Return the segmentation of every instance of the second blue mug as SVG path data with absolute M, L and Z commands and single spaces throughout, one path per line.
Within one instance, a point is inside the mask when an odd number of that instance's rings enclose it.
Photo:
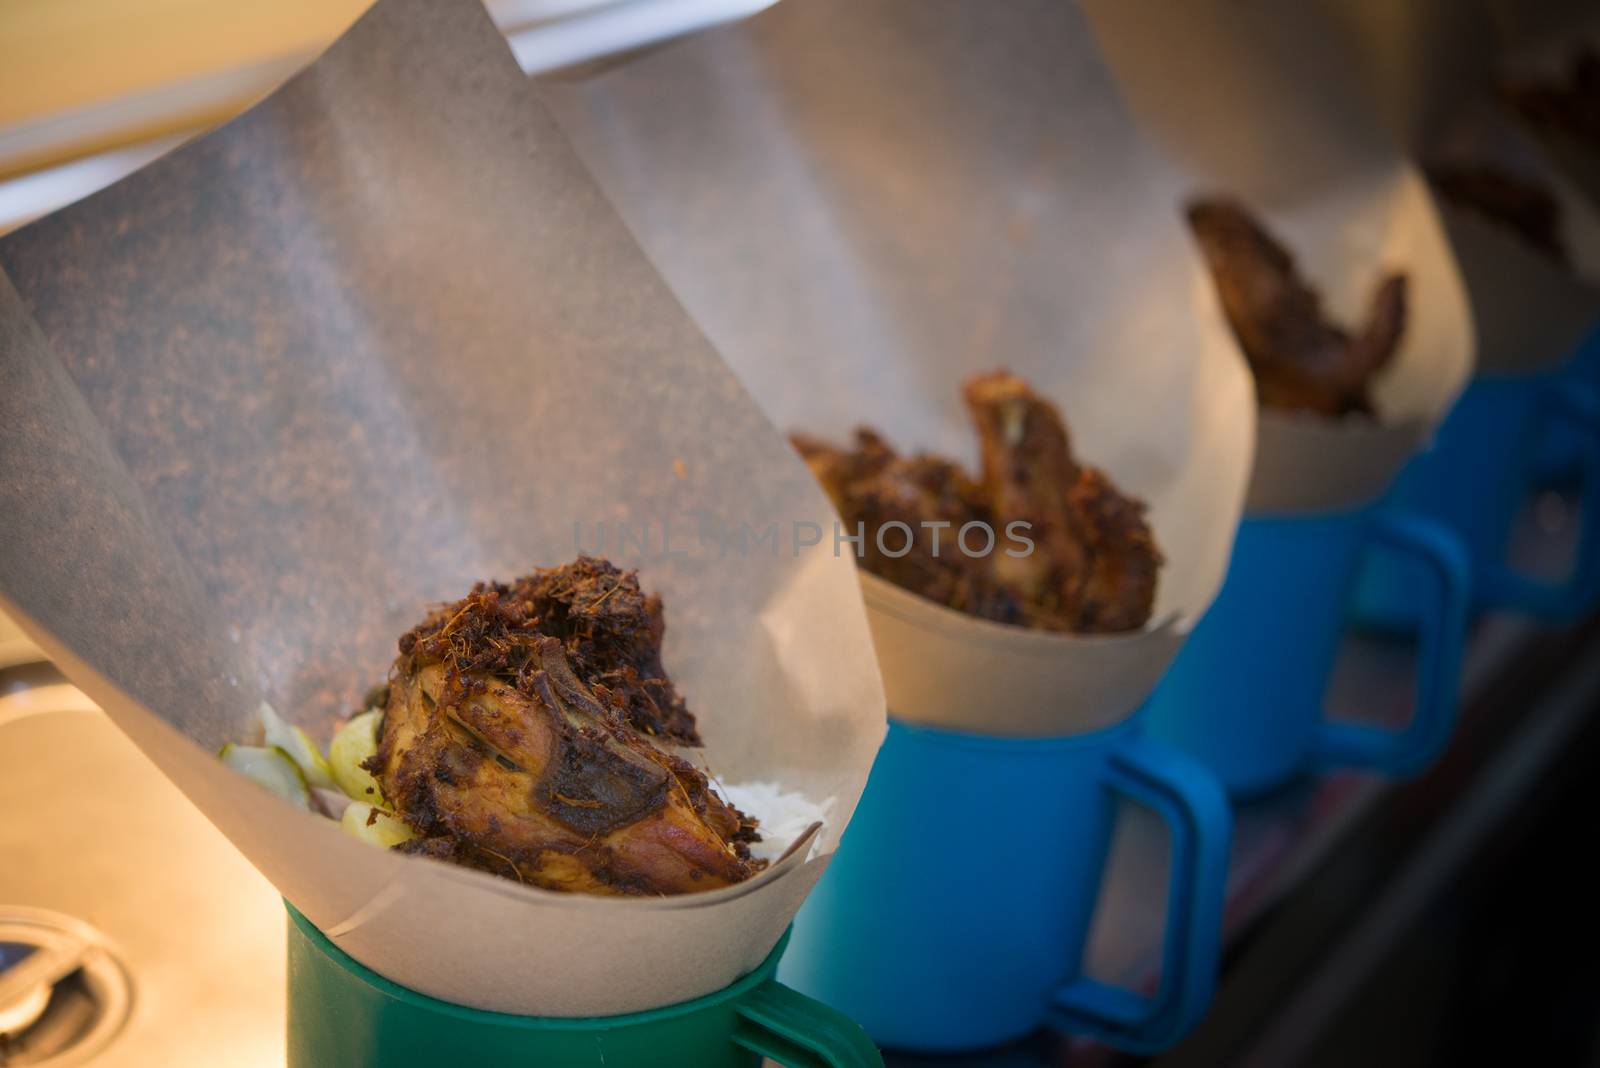
M 780 972 L 783 982 L 846 1013 L 884 1046 L 925 1051 L 973 1050 L 998 1045 L 1047 1026 L 1099 1038 L 1127 1050 L 1152 1051 L 1174 1044 L 1199 1020 L 1211 998 L 1217 965 L 1231 823 L 1224 793 L 1210 775 L 1180 754 L 1143 736 L 1134 720 L 1087 733 L 1051 738 L 992 737 L 909 725 L 891 718 L 888 734 L 840 849 L 799 915 Z M 1085 978 L 1082 959 L 1121 798 L 1148 807 L 1164 818 L 1170 832 L 1172 856 L 1161 985 L 1152 998 Z
M 1581 445 L 1564 427 L 1554 427 L 1548 441 L 1542 442 L 1536 470 L 1542 485 L 1567 486 L 1579 480 L 1584 462 Z M 1593 390 L 1600 390 L 1600 322 L 1595 322 L 1558 370 L 1557 375 L 1562 381 L 1579 384 Z
M 1386 506 L 1426 515 L 1456 531 L 1465 542 L 1473 571 L 1474 606 L 1479 609 L 1510 609 L 1561 622 L 1583 616 L 1600 598 L 1600 394 L 1577 374 L 1556 371 L 1510 375 L 1480 374 L 1470 383 L 1438 431 L 1432 447 L 1410 459 L 1386 499 Z M 1565 578 L 1550 580 L 1523 574 L 1507 558 L 1514 525 L 1526 502 L 1539 490 L 1574 481 L 1580 485 L 1580 515 L 1573 562 Z M 1405 631 L 1417 627 L 1418 579 L 1397 559 L 1378 553 L 1366 563 L 1352 610 L 1355 620 L 1368 627 Z M 1560 446 L 1560 462 L 1551 460 L 1551 446 Z
M 1268 793 L 1314 767 L 1355 766 L 1398 775 L 1421 769 L 1444 748 L 1454 723 L 1469 603 L 1468 557 L 1458 538 L 1435 522 L 1369 507 L 1340 512 L 1276 517 L 1247 517 L 1239 527 L 1225 584 L 1150 700 L 1145 721 L 1151 734 L 1199 758 L 1236 797 Z M 1408 557 L 1432 576 L 1415 594 L 1420 633 L 1418 697 L 1410 725 L 1398 730 L 1330 721 L 1324 713 L 1325 697 L 1345 627 L 1347 601 L 1360 564 L 1376 550 Z

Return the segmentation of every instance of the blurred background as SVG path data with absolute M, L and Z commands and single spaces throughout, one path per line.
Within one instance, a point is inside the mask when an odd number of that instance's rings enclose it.
M 218 4 L 193 0 L 9 0 L 0 6 L 0 233 L 104 186 L 198 132 L 239 112 L 311 60 L 370 5 L 364 0 L 291 0 Z M 526 70 L 536 72 L 569 66 L 754 13 L 774 0 L 492 0 L 486 5 Z

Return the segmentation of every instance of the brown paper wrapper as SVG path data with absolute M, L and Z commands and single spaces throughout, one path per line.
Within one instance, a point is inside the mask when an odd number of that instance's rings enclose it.
M 1395 358 L 1373 385 L 1377 420 L 1359 417 L 1333 421 L 1264 411 L 1246 510 L 1252 513 L 1292 513 L 1353 508 L 1381 496 L 1407 457 L 1428 438 L 1472 372 L 1473 340 L 1464 291 L 1428 193 L 1361 87 L 1340 35 L 1299 5 L 1257 0 L 1186 0 L 1151 4 L 1082 0 L 1096 38 L 1133 110 L 1185 169 L 1190 193 L 1231 192 L 1250 204 L 1289 247 L 1337 320 L 1356 323 L 1364 317 L 1372 288 L 1385 270 L 1400 268 L 1409 274 L 1410 320 Z
M 1477 370 L 1493 374 L 1535 373 L 1559 364 L 1600 317 L 1600 215 L 1544 145 L 1494 97 L 1500 41 L 1507 37 L 1524 47 L 1553 39 L 1573 41 L 1557 31 L 1575 12 L 1560 13 L 1561 4 L 1517 5 L 1495 13 L 1486 6 L 1449 0 L 1409 0 L 1401 5 L 1382 0 L 1330 3 L 1322 5 L 1350 40 L 1360 75 L 1390 124 L 1415 157 L 1430 164 L 1463 167 L 1488 166 L 1536 183 L 1552 194 L 1560 211 L 1560 237 L 1571 262 L 1562 265 L 1507 228 L 1439 196 L 1440 215 L 1466 286 L 1477 338 Z
M 853 567 L 827 553 L 730 552 L 693 540 L 688 516 L 726 526 L 831 522 L 827 501 L 650 267 L 546 113 L 483 10 L 470 0 L 383 0 L 323 57 L 246 115 L 95 196 L 0 240 L 0 602 L 297 907 L 356 959 L 411 989 L 482 1009 L 553 1016 L 618 1014 L 685 1000 L 724 986 L 759 963 L 782 933 L 836 845 L 884 732 L 883 699 Z M 544 892 L 491 876 L 374 849 L 283 803 L 218 763 L 218 746 L 248 738 L 259 699 L 320 733 L 389 668 L 396 638 L 432 604 L 462 595 L 473 581 L 569 560 L 603 520 L 613 525 L 608 552 L 666 600 L 666 664 L 698 717 L 712 771 L 725 781 L 771 781 L 834 805 L 814 861 L 803 850 L 747 883 L 703 896 L 617 900 Z M 616 522 L 653 523 L 647 549 L 618 549 Z
M 1156 538 L 1166 555 L 1153 626 L 1141 633 L 1099 639 L 1039 633 L 973 619 L 866 576 L 866 597 L 891 708 L 903 720 L 985 733 L 1061 735 L 1124 719 L 1142 702 L 1221 583 L 1242 499 L 1255 426 L 1252 387 L 1176 209 L 1182 184 L 1129 119 L 1074 7 L 1042 0 L 807 1 L 781 4 L 741 25 L 717 30 L 585 80 L 550 86 L 560 120 L 669 283 L 779 427 L 844 438 L 855 425 L 873 425 L 902 450 L 930 450 L 972 464 L 977 448 L 959 394 L 967 375 L 1006 365 L 1062 408 L 1078 457 L 1107 471 L 1121 488 L 1147 501 Z
M 1511 0 L 1484 0 L 1497 34 L 1495 58 L 1497 73 L 1513 81 L 1566 79 L 1574 56 L 1583 48 L 1600 49 L 1600 12 L 1589 0 L 1542 0 L 1538 4 Z M 1600 205 L 1600 147 L 1562 131 L 1530 126 L 1562 171 L 1579 187 L 1592 205 Z

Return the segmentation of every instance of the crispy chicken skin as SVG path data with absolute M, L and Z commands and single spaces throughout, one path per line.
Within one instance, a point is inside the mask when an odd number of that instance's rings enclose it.
M 368 763 L 388 803 L 419 835 L 402 850 L 455 862 L 549 889 L 609 895 L 660 895 L 711 889 L 742 881 L 759 868 L 748 856 L 755 824 L 716 796 L 702 772 L 654 743 L 648 734 L 694 739 L 694 720 L 663 676 L 640 674 L 639 664 L 659 666 L 660 603 L 640 593 L 635 575 L 583 556 L 572 565 L 533 573 L 510 586 L 481 584 L 462 600 L 440 609 L 402 637 L 389 683 L 378 751 Z
M 527 606 L 525 610 L 538 619 L 539 631 L 561 639 L 577 673 L 640 732 L 685 745 L 701 745 L 693 717 L 663 670 L 661 659 L 664 624 L 661 601 L 656 595 L 644 595 L 633 572 L 623 572 L 607 561 L 582 555 L 567 566 L 537 570 L 508 587 L 496 584 L 490 587 L 507 600 Z
M 1291 255 L 1236 201 L 1224 197 L 1192 202 L 1186 214 L 1215 280 L 1222 305 L 1254 372 L 1262 405 L 1330 416 L 1372 412 L 1368 389 L 1372 377 L 1392 359 L 1406 321 L 1406 276 L 1387 274 L 1374 290 L 1366 327 L 1355 337 L 1325 319 L 1319 295 L 1300 278 Z
M 901 458 L 874 431 L 858 429 L 854 448 L 839 448 L 798 433 L 791 438 L 851 530 L 864 532 L 860 562 L 870 572 L 949 607 L 994 621 L 1056 631 L 1115 632 L 1140 629 L 1151 615 L 1161 557 L 1144 517 L 1144 505 L 1121 494 L 1099 470 L 1075 463 L 1060 414 L 1015 375 L 1000 370 L 971 378 L 963 393 L 980 442 L 982 476 L 974 481 L 953 462 L 923 454 Z M 957 540 L 964 523 L 983 522 L 996 534 L 993 550 L 970 557 Z M 912 531 L 910 551 L 901 555 L 903 530 L 885 531 L 886 554 L 878 544 L 877 532 L 889 522 L 901 522 Z M 1026 523 L 1018 538 L 1007 536 L 1012 523 Z M 975 535 L 972 547 L 981 549 L 986 538 Z
M 1561 234 L 1560 206 L 1549 190 L 1540 185 L 1501 169 L 1484 166 L 1471 167 L 1436 164 L 1425 169 L 1431 185 L 1447 202 L 1514 231 L 1526 242 L 1560 264 L 1567 264 L 1568 257 Z

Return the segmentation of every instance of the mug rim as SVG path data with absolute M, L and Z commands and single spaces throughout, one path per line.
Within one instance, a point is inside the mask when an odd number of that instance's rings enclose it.
M 344 952 L 302 914 L 290 901 L 282 900 L 290 920 L 313 948 L 361 983 L 412 1008 L 454 1017 L 469 1022 L 516 1030 L 576 1032 L 619 1029 L 681 1019 L 708 1008 L 737 1000 L 757 987 L 774 978 L 778 964 L 789 941 L 792 928 L 787 928 L 761 964 L 729 985 L 696 998 L 651 1009 L 617 1015 L 585 1017 L 525 1016 L 460 1005 L 423 994 L 383 977 Z
M 1005 735 L 970 732 L 907 721 L 890 710 L 888 716 L 890 727 L 936 743 L 962 748 L 1013 753 L 1042 752 L 1107 746 L 1118 742 L 1123 735 L 1132 735 L 1138 732 L 1140 716 L 1144 708 L 1142 704 L 1134 713 L 1114 723 L 1088 731 L 1056 735 Z

